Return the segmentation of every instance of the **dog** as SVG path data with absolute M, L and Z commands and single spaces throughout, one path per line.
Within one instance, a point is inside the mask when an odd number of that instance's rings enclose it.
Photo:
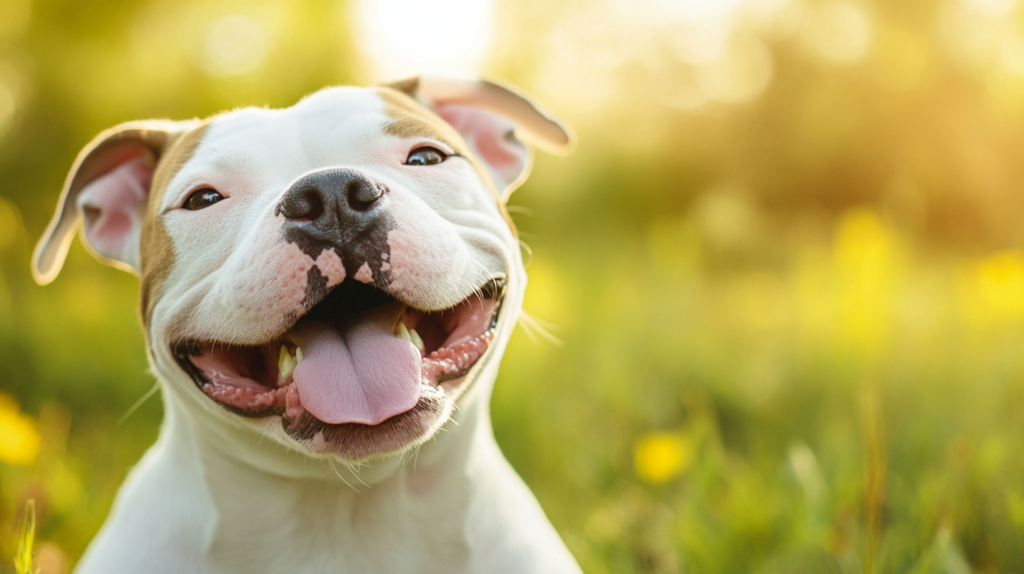
M 202 120 L 126 122 L 102 133 L 81 151 L 68 176 L 54 216 L 33 256 L 33 275 L 41 285 L 56 278 L 78 225 L 87 248 L 102 261 L 138 274 L 141 312 L 149 362 L 160 382 L 166 413 L 157 443 L 145 454 L 119 491 L 110 515 L 76 568 L 78 573 L 573 573 L 580 569 L 528 489 L 504 458 L 493 437 L 488 409 L 499 361 L 520 313 L 526 281 L 518 240 L 504 202 L 530 171 L 532 145 L 564 155 L 574 146 L 572 132 L 520 93 L 485 80 L 423 76 L 382 86 L 326 88 L 285 109 L 245 108 Z

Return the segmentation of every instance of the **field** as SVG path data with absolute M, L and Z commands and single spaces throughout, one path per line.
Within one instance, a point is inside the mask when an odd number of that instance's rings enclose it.
M 488 56 L 471 67 L 523 87 L 576 128 L 580 147 L 568 159 L 538 155 L 532 178 L 509 201 L 530 273 L 525 316 L 505 357 L 491 406 L 497 439 L 587 573 L 1024 573 L 1024 229 L 1024 13 L 1010 0 L 859 2 L 821 0 L 705 2 L 686 0 L 676 12 L 654 0 L 641 3 L 652 15 L 623 17 L 621 4 L 525 1 L 495 3 Z M 67 572 L 102 523 L 122 478 L 157 436 L 163 409 L 145 360 L 134 276 L 97 263 L 76 240 L 61 276 L 46 288 L 32 283 L 28 261 L 76 152 L 98 131 L 122 121 L 145 117 L 187 118 L 245 105 L 284 106 L 329 83 L 363 83 L 404 70 L 369 49 L 357 6 L 311 2 L 114 2 L 95 9 L 59 0 L 8 0 L 0 6 L 0 573 L 11 571 L 24 501 L 34 498 L 38 513 L 37 561 L 44 574 Z M 254 63 L 211 40 L 214 32 L 249 42 L 260 29 L 262 56 Z M 716 51 L 699 41 L 728 23 Z

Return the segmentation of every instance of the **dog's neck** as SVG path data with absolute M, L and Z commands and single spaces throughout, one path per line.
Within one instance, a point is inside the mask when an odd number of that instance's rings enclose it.
M 480 515 L 479 502 L 493 497 L 477 490 L 494 487 L 494 475 L 504 464 L 492 434 L 488 410 L 489 395 L 497 372 L 497 360 L 483 366 L 473 388 L 460 402 L 460 408 L 440 433 L 419 447 L 403 454 L 352 466 L 317 458 L 270 444 L 244 427 L 224 424 L 224 419 L 208 417 L 175 392 L 166 393 L 167 414 L 162 440 L 176 451 L 174 458 L 194 466 L 208 512 L 202 520 L 209 529 L 206 535 L 210 561 L 232 566 L 258 556 L 260 563 L 279 564 L 285 572 L 293 552 L 346 560 L 376 555 L 365 548 L 379 548 L 384 561 L 390 549 L 405 548 L 404 557 L 418 556 L 453 564 L 465 564 L 472 552 L 475 515 Z M 302 548 L 284 548 L 280 543 L 297 538 L 305 541 Z M 383 564 L 365 564 L 367 570 L 377 570 Z M 397 572 L 409 565 L 394 564 Z

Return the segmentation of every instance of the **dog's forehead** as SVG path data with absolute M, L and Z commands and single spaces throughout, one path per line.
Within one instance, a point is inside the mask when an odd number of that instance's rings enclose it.
M 379 136 L 389 120 L 384 101 L 376 92 L 367 89 L 338 87 L 320 91 L 300 101 L 292 107 L 280 109 L 248 108 L 224 114 L 213 120 L 194 157 L 211 159 L 228 158 L 242 154 L 271 154 L 275 162 L 288 161 L 290 155 L 317 155 L 320 148 L 334 146 L 355 140 Z
M 341 163 L 373 163 L 388 151 L 388 143 L 409 138 L 443 143 L 461 155 L 466 155 L 465 144 L 457 132 L 441 118 L 403 93 L 384 88 L 333 87 L 316 92 L 287 109 L 245 108 L 216 116 L 205 122 L 199 143 L 187 161 L 180 164 L 171 177 L 169 188 L 179 189 L 213 181 L 201 181 L 217 173 L 246 173 L 267 183 L 284 184 L 304 172 Z M 165 204 L 176 200 L 166 197 L 160 203 Z

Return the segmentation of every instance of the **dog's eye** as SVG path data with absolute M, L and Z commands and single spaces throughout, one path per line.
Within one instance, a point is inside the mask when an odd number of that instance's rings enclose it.
M 419 166 L 434 165 L 443 162 L 448 157 L 442 151 L 432 147 L 425 146 L 414 149 L 410 153 L 405 164 L 411 166 Z
M 224 199 L 224 196 L 212 188 L 204 188 L 196 191 L 189 195 L 185 201 L 183 207 L 189 210 L 197 210 L 205 208 Z

